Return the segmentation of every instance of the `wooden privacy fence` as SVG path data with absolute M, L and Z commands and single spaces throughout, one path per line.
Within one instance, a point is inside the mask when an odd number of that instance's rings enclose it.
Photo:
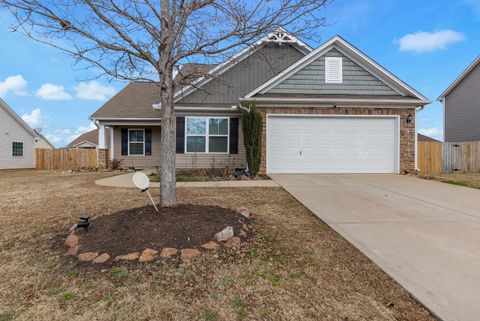
M 429 173 L 440 173 L 442 170 L 442 142 L 424 141 L 419 141 L 417 147 L 417 165 L 420 172 Z
M 471 142 L 454 142 L 456 143 L 449 142 L 443 143 L 443 172 L 480 172 L 480 141 L 473 141 Z
M 97 167 L 97 149 L 71 149 L 35 149 L 35 155 L 36 159 L 35 166 L 37 170 L 71 170 L 85 168 L 93 168 Z

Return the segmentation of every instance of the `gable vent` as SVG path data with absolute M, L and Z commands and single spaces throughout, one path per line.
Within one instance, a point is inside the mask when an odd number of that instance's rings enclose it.
M 328 83 L 341 83 L 343 82 L 342 69 L 342 58 L 340 57 L 325 57 L 325 82 Z

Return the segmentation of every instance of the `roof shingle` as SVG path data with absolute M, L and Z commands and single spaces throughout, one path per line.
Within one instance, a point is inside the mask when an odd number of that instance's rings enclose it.
M 85 133 L 79 136 L 67 145 L 67 147 L 73 147 L 78 144 L 82 142 L 86 141 L 96 144 L 94 145 L 98 145 L 98 128 L 93 130 Z M 110 130 L 106 130 L 105 133 L 107 146 L 109 145 L 110 139 Z

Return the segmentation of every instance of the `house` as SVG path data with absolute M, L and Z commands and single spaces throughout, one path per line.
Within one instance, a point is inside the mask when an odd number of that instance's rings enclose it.
M 472 62 L 447 89 L 438 97 L 439 101 L 443 102 L 444 108 L 444 138 L 445 142 L 453 142 L 480 141 L 480 56 Z
M 440 141 L 425 135 L 418 133 L 417 135 L 417 139 L 418 141 L 431 142 L 442 142 Z
M 98 141 L 99 131 L 100 130 L 97 129 L 90 131 L 80 135 L 67 145 L 68 148 L 95 149 L 98 145 Z M 110 134 L 108 131 L 106 134 L 106 143 L 107 141 L 106 148 L 110 147 L 109 140 Z
M 10 169 L 31 168 L 35 168 L 35 142 L 38 136 L 32 128 L 18 115 L 9 107 L 5 101 L 0 98 L 0 169 Z
M 35 148 L 38 149 L 55 149 L 55 148 L 42 133 L 42 129 L 40 128 L 39 128 L 34 129 L 34 130 L 38 137 L 35 143 Z
M 314 50 L 300 40 L 283 31 L 270 34 L 250 47 L 236 54 L 233 58 L 210 69 L 207 75 L 196 79 L 193 84 L 181 87 L 175 94 L 176 130 L 176 163 L 179 168 L 246 167 L 242 129 L 241 110 L 256 105 L 263 116 L 262 152 L 261 173 L 408 173 L 416 169 L 416 109 L 431 102 L 418 92 L 339 36 L 335 36 Z M 111 132 L 111 157 L 122 160 L 122 166 L 147 167 L 159 165 L 160 130 L 160 99 L 156 84 L 135 82 L 128 85 L 90 117 L 99 127 L 99 146 L 105 147 L 105 132 Z

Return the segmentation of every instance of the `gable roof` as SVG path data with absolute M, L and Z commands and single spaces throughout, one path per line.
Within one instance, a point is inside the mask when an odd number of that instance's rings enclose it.
M 438 140 L 425 135 L 418 133 L 417 136 L 418 141 L 436 142 L 441 142 Z
M 300 70 L 327 52 L 332 48 L 336 48 L 359 65 L 371 73 L 388 86 L 397 92 L 402 96 L 412 96 L 416 102 L 423 104 L 427 104 L 431 102 L 424 96 L 377 63 L 341 37 L 337 35 L 292 65 L 284 71 L 263 84 L 245 96 L 244 101 L 252 98 L 257 94 L 264 94 L 269 90 Z
M 95 145 L 98 145 L 98 128 L 93 130 L 85 133 L 79 136 L 67 145 L 67 147 L 74 147 L 84 142 L 89 142 Z M 107 141 L 109 140 L 108 136 L 110 131 L 106 131 L 105 133 L 107 137 Z
M 160 99 L 160 93 L 157 84 L 149 82 L 131 82 L 105 103 L 96 111 L 90 116 L 90 119 L 111 119 L 132 118 L 132 109 L 134 109 L 135 118 L 144 119 L 160 119 L 160 114 L 152 108 L 152 105 L 157 103 Z
M 474 69 L 479 65 L 480 65 L 480 54 L 453 82 L 437 99 L 439 101 L 443 101 L 448 94 Z
M 225 72 L 258 50 L 265 44 L 274 42 L 279 43 L 287 43 L 291 44 L 300 51 L 305 54 L 310 53 L 312 48 L 282 28 L 267 35 L 248 47 L 234 55 L 229 59 L 224 62 L 217 65 L 208 72 L 206 76 L 201 77 L 194 81 L 190 84 L 178 90 L 175 94 L 174 103 L 185 97 L 197 89 Z M 158 103 L 154 107 L 158 108 Z
M 34 130 L 16 113 L 15 112 L 1 97 L 0 99 L 0 107 L 2 108 L 16 120 L 24 129 L 34 137 L 38 137 L 38 136 Z
M 157 104 L 160 98 L 158 86 L 154 83 L 148 82 L 136 81 L 128 84 L 90 116 L 90 119 L 107 119 L 132 118 L 132 108 L 135 108 L 135 118 L 144 119 L 160 119 L 159 113 L 152 109 L 152 105 Z M 179 72 L 183 75 L 195 77 L 195 74 L 205 73 L 216 65 L 211 64 L 186 64 L 181 67 Z M 180 88 L 186 85 L 180 83 Z M 178 73 L 175 77 L 180 77 Z
M 43 139 L 47 144 L 53 148 L 55 148 L 54 145 L 51 144 L 47 138 L 43 135 L 39 129 L 34 129 L 34 131 L 40 139 Z
M 207 73 L 218 64 L 203 64 L 193 63 L 189 63 L 181 66 L 178 71 L 173 80 L 176 81 L 182 76 L 186 79 L 184 82 L 179 84 L 178 90 L 188 85 L 190 80 L 194 80 L 198 78 L 202 75 Z

